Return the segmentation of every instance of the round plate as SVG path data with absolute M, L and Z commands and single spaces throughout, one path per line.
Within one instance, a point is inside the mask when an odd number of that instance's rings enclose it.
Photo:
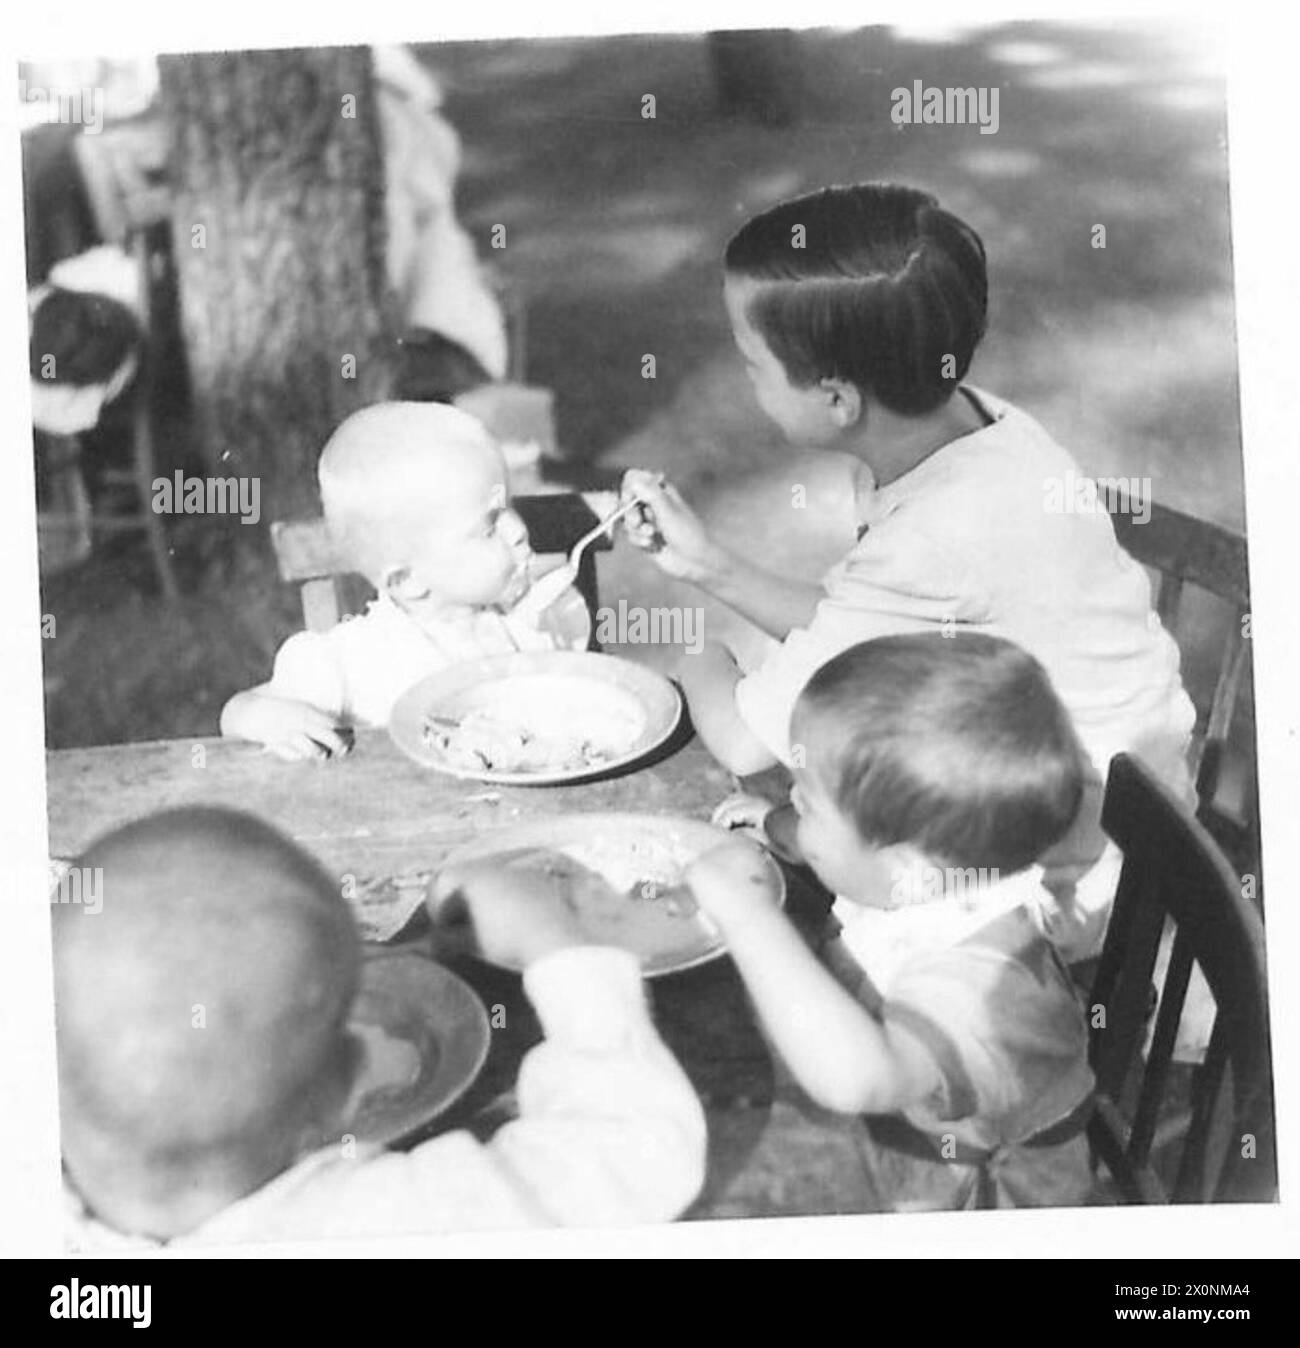
M 679 691 L 659 673 L 619 657 L 592 652 L 552 651 L 512 653 L 469 661 L 426 678 L 404 693 L 393 708 L 388 730 L 395 744 L 414 761 L 456 777 L 508 785 L 551 785 L 588 780 L 637 763 L 662 744 L 674 731 L 682 711 Z M 587 723 L 595 735 L 604 730 L 626 731 L 626 745 L 596 761 L 533 771 L 508 771 L 451 760 L 443 749 L 426 739 L 426 726 L 432 716 L 453 726 L 473 712 L 485 713 L 535 734 L 569 735 Z
M 591 943 L 624 948 L 637 955 L 648 978 L 690 969 L 724 955 L 727 949 L 715 925 L 697 909 L 688 891 L 677 886 L 682 873 L 694 859 L 731 835 L 709 824 L 685 817 L 620 813 L 571 814 L 496 830 L 458 849 L 447 858 L 446 865 L 501 856 L 504 865 L 537 868 L 539 872 L 570 881 L 565 893 Z M 774 880 L 777 906 L 785 905 L 784 877 L 775 862 L 764 856 Z M 647 893 L 644 887 L 648 880 L 654 887 Z
M 465 982 L 434 961 L 411 952 L 385 952 L 366 957 L 362 967 L 359 991 L 349 1021 L 349 1029 L 366 1044 L 366 1060 L 339 1131 L 353 1134 L 359 1141 L 390 1145 L 428 1124 L 460 1098 L 476 1078 L 487 1057 L 491 1035 L 488 1014 L 478 997 Z

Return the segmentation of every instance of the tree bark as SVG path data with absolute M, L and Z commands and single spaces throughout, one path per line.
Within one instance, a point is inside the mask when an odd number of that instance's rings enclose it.
M 385 284 L 382 150 L 369 51 L 361 48 L 201 54 L 161 59 L 161 95 L 170 131 L 175 200 L 172 220 L 184 337 L 195 410 L 195 428 L 209 473 L 260 478 L 262 521 L 316 511 L 315 461 L 327 436 L 348 413 L 387 395 L 393 322 Z

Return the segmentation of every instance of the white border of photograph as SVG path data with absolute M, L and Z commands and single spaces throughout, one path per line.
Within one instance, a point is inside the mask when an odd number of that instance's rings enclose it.
M 1205 26 L 1209 50 L 1227 52 L 1233 237 L 1256 661 L 1257 706 L 1282 1204 L 1264 1207 L 1080 1210 L 692 1223 L 627 1233 L 568 1232 L 234 1248 L 210 1252 L 249 1258 L 273 1255 L 574 1255 L 1027 1256 L 1278 1256 L 1300 1248 L 1296 1183 L 1298 998 L 1291 968 L 1300 947 L 1295 860 L 1289 848 L 1299 792 L 1296 671 L 1300 664 L 1292 606 L 1297 567 L 1300 349 L 1296 336 L 1300 288 L 1294 206 L 1293 32 L 1285 33 L 1287 6 L 1250 2 L 1226 6 L 1143 4 L 981 5 L 950 3 L 886 0 L 866 8 L 843 0 L 811 0 L 796 11 L 800 27 L 898 23 L 912 32 L 952 33 L 1011 19 L 1107 25 L 1121 16 Z M 0 1255 L 62 1254 L 48 916 L 45 910 L 44 751 L 20 178 L 14 99 L 0 100 L 0 244 L 5 436 L 0 624 L 4 645 L 0 671 L 7 725 L 0 819 L 0 869 L 5 885 L 0 947 Z M 203 7 L 75 0 L 50 10 L 11 10 L 4 23 L 5 67 L 14 80 L 18 57 L 489 37 L 697 31 L 705 27 L 790 26 L 792 10 L 772 0 L 666 0 L 635 19 L 596 0 L 560 0 L 542 10 L 511 4 L 446 12 L 380 0 L 346 10 L 279 9 L 245 0 Z

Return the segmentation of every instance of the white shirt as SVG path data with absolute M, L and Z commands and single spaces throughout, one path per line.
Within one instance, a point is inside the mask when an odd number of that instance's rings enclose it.
M 1149 580 L 1141 566 L 1119 547 L 1104 506 L 1093 513 L 1051 513 L 1046 507 L 1046 483 L 1081 476 L 1069 455 L 1029 415 L 978 391 L 995 422 L 945 445 L 905 475 L 860 499 L 859 516 L 868 528 L 852 551 L 823 577 L 826 594 L 806 629 L 795 629 L 737 689 L 737 708 L 754 734 L 783 762 L 790 763 L 789 720 L 796 699 L 811 675 L 827 660 L 859 642 L 896 633 L 968 629 L 1013 640 L 1043 663 L 1102 779 L 1115 752 L 1136 750 L 1179 791 L 1184 790 L 1185 767 L 1180 768 L 1196 715 L 1179 679 L 1179 650 L 1152 610 Z
M 911 1124 L 935 1138 L 947 1133 L 974 1147 L 996 1150 L 1028 1139 L 1066 1118 L 1086 1100 L 1094 1083 L 1088 1063 L 1088 1032 L 1079 996 L 1044 932 L 1044 911 L 1050 902 L 1037 867 L 920 905 L 880 911 L 838 899 L 833 910 L 843 929 L 825 954 L 843 983 L 886 1024 L 905 1029 L 924 1046 L 938 1068 L 941 1084 L 933 1094 L 904 1112 Z M 1080 1141 L 1072 1158 L 1087 1193 L 1087 1152 Z M 898 1194 L 901 1204 L 926 1206 L 923 1190 L 909 1194 L 905 1184 Z
M 319 1150 L 191 1232 L 167 1243 L 167 1249 L 211 1243 L 390 1236 L 563 1225 L 590 1226 L 657 1222 L 676 1218 L 700 1191 L 705 1173 L 706 1130 L 703 1111 L 689 1081 L 655 1030 L 648 1014 L 638 962 L 626 951 L 582 946 L 553 953 L 529 966 L 523 981 L 547 1037 L 525 1057 L 518 1079 L 519 1119 L 506 1124 L 484 1145 L 463 1130 L 438 1137 L 402 1154 L 367 1146 L 348 1159 L 335 1146 Z M 157 1248 L 162 1242 L 117 1232 L 89 1216 L 77 1195 L 65 1186 L 69 1249 L 113 1252 Z
M 346 619 L 325 632 L 301 632 L 289 638 L 278 651 L 269 687 L 273 694 L 305 702 L 354 725 L 385 726 L 396 700 L 422 678 L 467 660 L 519 650 L 585 649 L 590 621 L 573 623 L 573 635 L 560 640 L 547 626 L 535 627 L 516 615 L 485 609 L 466 612 L 462 617 L 432 625 L 418 624 L 386 596 L 380 594 L 363 615 Z M 555 613 L 563 602 L 575 613 L 586 605 L 574 589 L 550 610 Z
M 1017 875 L 953 896 L 892 908 L 875 908 L 837 896 L 831 912 L 841 928 L 837 938 L 881 995 L 887 997 L 895 972 L 913 959 L 956 944 L 998 916 L 1017 907 L 1024 907 L 1032 918 L 1034 927 L 1047 937 L 1051 901 L 1042 884 L 1042 870 L 1035 865 Z
M 895 482 L 860 495 L 857 512 L 866 530 L 851 552 L 824 576 L 825 595 L 807 628 L 795 630 L 737 685 L 736 706 L 752 732 L 784 763 L 792 759 L 787 730 L 794 704 L 811 675 L 833 656 L 862 641 L 897 633 L 970 629 L 1019 643 L 1043 664 L 1102 782 L 1116 752 L 1137 753 L 1179 796 L 1190 798 L 1191 785 L 1186 758 L 1196 712 L 1179 679 L 1179 650 L 1153 610 L 1147 573 L 1118 544 L 1104 505 L 1092 513 L 1054 513 L 1047 508 L 1049 485 L 1081 476 L 1069 455 L 1032 418 L 1005 402 L 973 390 L 995 422 L 945 445 Z M 1099 950 L 1117 881 L 1120 855 L 1113 846 L 1083 875 L 1054 868 L 1046 880 L 1059 905 L 1052 922 L 1052 938 L 1067 961 L 1087 958 Z

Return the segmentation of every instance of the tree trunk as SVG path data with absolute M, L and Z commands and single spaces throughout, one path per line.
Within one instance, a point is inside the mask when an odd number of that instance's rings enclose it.
M 383 165 L 369 51 L 362 48 L 201 54 L 163 58 L 160 64 L 162 103 L 170 127 L 175 204 L 172 218 L 182 317 L 199 442 L 210 474 L 259 478 L 263 521 L 316 511 L 315 461 L 327 436 L 348 413 L 387 395 L 392 322 L 385 291 Z

